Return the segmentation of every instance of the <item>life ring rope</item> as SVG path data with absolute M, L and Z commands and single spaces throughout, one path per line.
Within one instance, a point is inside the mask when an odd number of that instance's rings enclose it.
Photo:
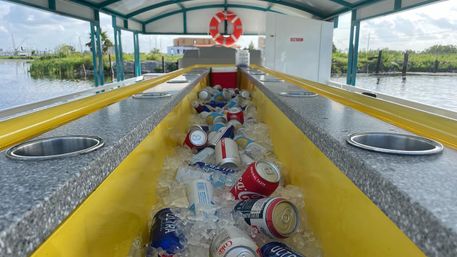
M 234 12 L 230 11 L 219 11 L 211 19 L 209 28 L 210 30 L 209 32 L 215 42 L 219 44 L 227 46 L 231 46 L 236 43 L 236 42 L 241 36 L 243 32 L 242 24 L 241 20 Z M 233 33 L 228 35 L 222 35 L 219 31 L 219 26 L 222 21 L 226 21 L 231 23 L 233 27 Z

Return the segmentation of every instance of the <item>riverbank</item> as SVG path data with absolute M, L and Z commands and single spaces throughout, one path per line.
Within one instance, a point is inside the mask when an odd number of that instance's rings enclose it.
M 31 63 L 29 70 L 30 74 L 33 78 L 74 79 L 85 78 L 93 74 L 92 54 L 88 52 L 83 53 L 73 53 L 68 55 L 54 54 L 56 55 L 34 56 L 0 56 L 0 59 L 24 60 Z M 140 58 L 142 62 L 142 73 L 155 72 L 162 72 L 162 57 L 164 58 L 165 66 L 165 70 L 168 72 L 178 69 L 177 61 L 182 57 L 179 55 L 168 55 L 156 51 L 149 53 L 141 53 Z M 115 70 L 115 56 L 104 55 L 103 58 L 104 68 L 105 74 L 111 74 L 110 69 Z M 123 57 L 124 61 L 125 73 L 134 73 L 133 63 L 134 59 L 133 54 L 124 53 Z
M 359 51 L 357 70 L 360 73 L 377 73 L 375 72 L 394 74 L 402 71 L 405 58 L 405 53 L 407 53 L 407 64 L 406 69 L 408 73 L 457 73 L 457 46 L 447 45 L 449 46 L 436 45 L 422 51 L 399 51 L 387 49 L 364 51 Z M 332 74 L 342 74 L 347 73 L 348 54 L 339 50 L 334 47 L 332 59 Z

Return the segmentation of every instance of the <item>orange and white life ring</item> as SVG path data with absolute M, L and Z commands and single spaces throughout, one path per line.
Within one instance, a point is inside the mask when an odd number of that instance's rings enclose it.
M 209 32 L 215 42 L 219 44 L 227 46 L 231 46 L 236 43 L 236 42 L 241 36 L 243 31 L 241 19 L 232 11 L 218 11 L 212 18 L 210 22 L 209 28 L 210 28 Z M 228 35 L 224 35 L 219 32 L 219 27 L 220 23 L 225 21 L 230 22 L 233 27 L 233 33 Z

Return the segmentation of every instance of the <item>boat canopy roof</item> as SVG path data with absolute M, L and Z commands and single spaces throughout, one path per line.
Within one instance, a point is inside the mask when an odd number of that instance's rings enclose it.
M 116 26 L 122 29 L 148 34 L 180 34 L 207 35 L 209 20 L 218 11 L 228 9 L 235 12 L 242 20 L 244 33 L 248 35 L 265 35 L 265 18 L 267 12 L 274 12 L 292 16 L 305 17 L 323 20 L 333 20 L 341 14 L 352 10 L 356 20 L 363 20 L 427 4 L 439 0 L 9 0 L 11 1 L 92 22 L 99 22 L 99 11 L 114 16 Z

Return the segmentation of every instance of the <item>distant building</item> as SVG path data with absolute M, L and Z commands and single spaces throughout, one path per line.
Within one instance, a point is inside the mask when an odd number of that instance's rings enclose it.
M 173 40 L 174 42 L 173 46 L 171 46 L 167 48 L 167 53 L 170 54 L 174 55 L 179 54 L 184 54 L 185 49 L 186 50 L 191 50 L 198 49 L 198 47 L 209 47 L 214 46 L 214 41 L 210 38 L 177 38 Z

